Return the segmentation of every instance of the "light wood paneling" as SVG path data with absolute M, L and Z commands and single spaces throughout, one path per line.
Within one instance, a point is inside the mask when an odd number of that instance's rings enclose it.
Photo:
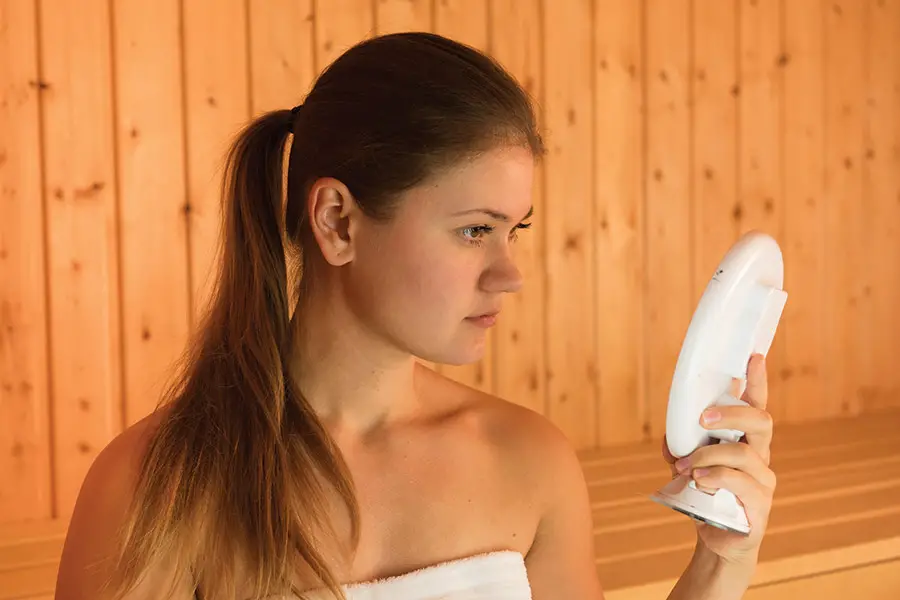
M 690 185 L 690 131 L 689 92 L 690 17 L 688 0 L 647 0 L 644 18 L 646 113 L 644 136 L 646 140 L 646 162 L 644 176 L 646 189 L 645 266 L 646 287 L 645 356 L 647 367 L 646 397 L 648 436 L 659 438 L 664 434 L 669 387 L 681 344 L 693 310 L 691 282 Z
M 869 234 L 864 228 L 868 218 L 862 195 L 863 128 L 865 87 L 863 44 L 863 2 L 841 0 L 824 3 L 824 54 L 825 72 L 824 95 L 825 127 L 824 142 L 826 218 L 825 273 L 825 292 L 832 300 L 826 304 L 826 350 L 824 359 L 826 388 L 825 403 L 828 414 L 858 414 L 862 408 L 858 389 L 867 369 L 865 362 L 872 348 L 860 346 L 871 330 L 871 287 L 867 293 L 868 275 L 865 263 Z
M 813 598 L 820 600 L 842 600 L 849 597 L 863 597 L 869 600 L 893 600 L 900 592 L 900 560 L 891 560 L 857 568 L 842 570 L 811 578 L 800 578 L 751 589 L 744 596 L 745 600 L 793 600 L 800 597 Z
M 375 25 L 375 16 L 372 11 L 372 2 L 368 0 L 315 0 L 314 27 L 316 44 L 315 49 L 316 70 L 320 72 L 351 46 L 373 34 Z
M 432 0 L 376 0 L 375 19 L 376 33 L 380 35 L 397 32 L 410 31 L 432 31 L 434 15 L 433 4 Z
M 810 407 L 817 416 L 826 413 L 825 340 L 825 308 L 831 297 L 825 293 L 825 245 L 827 241 L 825 223 L 824 154 L 824 105 L 821 92 L 824 75 L 824 23 L 822 17 L 823 3 L 819 0 L 800 0 L 785 3 L 783 103 L 783 174 L 785 221 L 783 252 L 785 267 L 785 288 L 790 295 L 783 314 L 780 334 L 783 338 L 784 357 L 771 375 L 784 381 L 780 396 L 770 404 L 782 404 L 781 415 L 788 420 L 808 419 Z M 819 398 L 814 407 L 796 398 Z
M 449 376 L 543 413 L 581 448 L 661 438 L 673 367 L 695 303 L 723 252 L 740 233 L 757 227 L 777 237 L 784 253 L 789 301 L 769 362 L 771 410 L 779 424 L 900 407 L 899 335 L 900 269 L 892 259 L 900 248 L 900 0 L 825 2 L 818 0 L 561 0 L 466 0 L 399 0 L 164 2 L 149 9 L 137 2 L 26 0 L 2 4 L 1 62 L 0 128 L 0 521 L 65 516 L 93 457 L 120 429 L 148 412 L 206 301 L 217 258 L 221 175 L 225 151 L 242 125 L 262 111 L 290 107 L 303 99 L 316 75 L 349 46 L 377 32 L 435 30 L 482 48 L 506 65 L 535 98 L 550 154 L 535 173 L 533 229 L 521 233 L 515 251 L 526 282 L 522 293 L 507 299 L 498 325 L 490 334 L 484 361 L 461 367 L 437 366 Z
M 782 0 L 740 0 L 738 7 L 738 64 L 739 82 L 737 144 L 738 149 L 736 221 L 741 234 L 751 229 L 762 229 L 781 242 L 783 238 L 783 217 L 784 205 L 781 176 L 782 155 L 781 128 L 782 69 L 784 64 L 782 49 Z M 782 377 L 769 377 L 769 393 L 772 400 L 766 409 L 780 422 L 785 413 L 785 403 L 778 400 L 782 397 Z M 783 338 L 776 335 L 768 355 L 768 365 L 777 367 L 783 360 Z
M 864 113 L 863 209 L 868 211 L 871 242 L 862 258 L 869 272 L 871 305 L 869 319 L 871 349 L 866 356 L 870 361 L 870 368 L 859 382 L 862 412 L 873 411 L 896 405 L 900 394 L 900 369 L 896 369 L 897 341 L 900 325 L 897 294 L 900 289 L 900 267 L 896 260 L 900 235 L 900 47 L 900 0 L 866 0 L 865 5 L 865 24 L 864 29 L 866 88 L 867 92 Z
M 46 257 L 42 184 L 42 153 L 40 95 L 47 85 L 41 78 L 38 59 L 39 35 L 35 3 L 7 2 L 0 10 L 0 71 L 4 79 L 0 88 L 0 250 L 0 522 L 45 518 L 52 514 L 50 405 L 48 367 Z
M 597 346 L 597 439 L 609 444 L 638 441 L 650 431 L 646 419 L 644 367 L 644 306 L 647 301 L 644 283 L 644 228 L 645 222 L 643 184 L 643 97 L 641 28 L 642 16 L 639 3 L 628 0 L 603 0 L 595 4 L 593 73 L 594 77 L 594 218 L 590 236 L 595 239 L 594 275 L 596 282 L 596 330 L 594 334 Z
M 740 235 L 739 212 L 737 204 L 738 136 L 722 132 L 737 132 L 739 86 L 737 34 L 738 14 L 737 2 L 706 0 L 694 3 L 692 14 L 692 56 L 690 94 L 692 100 L 691 137 L 691 172 L 693 221 L 691 231 L 694 269 L 691 284 L 691 303 L 696 304 L 724 254 Z
M 257 115 L 267 111 L 292 108 L 303 100 L 311 88 L 317 73 L 315 61 L 313 0 L 249 0 L 249 33 L 251 113 Z
M 187 253 L 187 230 L 184 214 L 186 191 L 183 137 L 184 127 L 179 1 L 171 0 L 149 4 L 134 0 L 114 4 L 113 25 L 114 32 L 117 164 L 120 205 L 122 284 L 124 387 L 124 409 L 127 426 L 147 415 L 158 404 L 162 386 L 170 374 L 173 363 L 186 343 L 190 325 L 190 310 Z M 145 85 L 148 78 L 154 81 L 153 87 Z
M 594 140 L 592 4 L 585 0 L 565 2 L 545 1 L 542 37 L 544 41 L 545 121 L 549 150 L 546 160 L 546 194 L 548 206 L 542 226 L 546 229 L 547 286 L 545 316 L 547 331 L 546 348 L 548 399 L 546 416 L 567 433 L 577 447 L 589 447 L 597 443 L 597 377 L 599 369 L 596 353 L 596 294 L 594 277 L 588 275 L 594 270 L 595 238 L 591 225 L 594 217 L 593 196 Z
M 188 185 L 188 204 L 185 210 L 189 225 L 189 245 L 191 288 L 194 324 L 207 309 L 220 255 L 220 197 L 225 155 L 238 130 L 250 116 L 250 96 L 248 72 L 248 52 L 246 4 L 240 0 L 198 0 L 183 3 L 183 38 L 186 133 L 184 142 L 186 146 Z
M 116 193 L 117 187 L 112 42 L 109 3 L 103 0 L 87 0 L 78 4 L 61 0 L 44 0 L 39 4 L 41 75 L 47 86 L 42 95 L 42 147 L 45 171 L 48 300 L 50 315 L 50 378 L 52 398 L 55 515 L 69 515 L 88 467 L 107 442 L 122 429 L 122 357 L 120 320 L 119 221 Z

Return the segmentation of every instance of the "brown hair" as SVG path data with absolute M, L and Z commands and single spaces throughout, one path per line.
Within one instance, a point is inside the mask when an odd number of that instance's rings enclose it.
M 291 359 L 290 308 L 297 289 L 288 290 L 290 254 L 300 257 L 289 274 L 306 289 L 310 277 L 303 277 L 309 252 L 316 251 L 308 222 L 306 197 L 314 180 L 327 175 L 343 181 L 364 213 L 376 219 L 390 219 L 399 194 L 460 161 L 499 146 L 515 144 L 530 149 L 537 160 L 544 152 L 530 97 L 498 63 L 473 48 L 430 33 L 400 33 L 366 39 L 348 50 L 322 72 L 299 111 L 280 110 L 261 115 L 242 130 L 227 154 L 223 192 L 221 259 L 209 307 L 161 401 L 169 407 L 144 455 L 131 510 L 123 528 L 118 569 L 111 583 L 119 595 L 130 590 L 149 566 L 165 560 L 204 598 L 235 598 L 240 585 L 250 585 L 257 597 L 298 592 L 291 579 L 304 568 L 340 599 L 344 596 L 316 537 L 329 527 L 324 484 L 332 486 L 349 510 L 353 550 L 358 545 L 359 515 L 351 476 L 339 450 L 301 392 L 285 374 Z M 292 132 L 284 212 L 282 206 L 285 152 Z

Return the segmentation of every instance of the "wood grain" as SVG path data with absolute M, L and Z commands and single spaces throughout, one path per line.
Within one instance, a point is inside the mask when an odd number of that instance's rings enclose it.
M 123 408 L 127 426 L 145 417 L 159 402 L 163 385 L 172 373 L 173 364 L 187 343 L 191 312 L 189 296 L 187 226 L 185 219 L 186 188 L 182 72 L 180 45 L 180 3 L 173 0 L 148 4 L 135 0 L 116 3 L 113 15 L 115 67 L 117 170 L 119 184 L 121 239 L 124 387 Z M 151 89 L 146 86 L 148 76 L 156 83 Z
M 594 76 L 594 214 L 591 237 L 595 238 L 594 277 L 596 284 L 597 401 L 597 443 L 603 446 L 641 440 L 650 433 L 645 402 L 645 355 L 644 308 L 647 301 L 645 284 L 643 164 L 643 60 L 640 4 L 627 0 L 604 0 L 595 4 L 596 13 L 602 17 L 594 19 L 594 58 L 592 69 Z
M 646 189 L 646 275 L 645 354 L 647 362 L 646 405 L 649 438 L 661 439 L 664 433 L 669 389 L 677 358 L 693 312 L 691 276 L 690 144 L 689 79 L 690 20 L 687 0 L 648 0 L 646 5 L 644 39 L 646 58 L 646 119 L 645 123 L 646 157 L 644 177 Z
M 12 2 L 5 4 L 0 12 L 0 70 L 4 80 L 0 90 L 0 235 L 0 479 L 0 522 L 47 518 L 52 515 L 50 403 L 48 372 L 48 306 L 45 264 L 47 248 L 44 225 L 44 211 L 40 95 L 46 87 L 41 77 L 38 56 L 39 34 L 34 3 Z
M 551 209 L 546 212 L 547 295 L 546 300 L 548 392 L 547 417 L 567 434 L 577 447 L 587 447 L 597 444 L 597 384 L 599 368 L 596 352 L 596 285 L 593 277 L 595 253 L 593 172 L 594 168 L 593 39 L 591 2 L 581 0 L 569 2 L 544 2 L 545 123 L 549 151 L 546 160 L 546 193 Z
M 871 333 L 869 315 L 872 311 L 871 288 L 865 263 L 869 250 L 867 223 L 870 217 L 863 202 L 863 128 L 865 93 L 863 38 L 863 3 L 847 1 L 825 2 L 824 16 L 825 108 L 825 133 L 824 137 L 826 245 L 825 250 L 825 292 L 830 299 L 825 317 L 826 337 L 824 365 L 826 385 L 824 408 L 831 414 L 859 414 L 863 405 L 858 391 L 868 376 L 866 362 L 872 360 L 870 344 L 862 345 Z
M 783 82 L 784 139 L 783 172 L 785 223 L 783 254 L 785 269 L 785 288 L 788 294 L 779 335 L 784 338 L 784 360 L 782 369 L 775 368 L 770 375 L 783 381 L 780 397 L 773 397 L 772 406 L 779 405 L 780 418 L 792 421 L 830 414 L 825 404 L 827 379 L 825 373 L 826 310 L 833 300 L 825 291 L 826 252 L 824 157 L 823 150 L 825 129 L 823 96 L 824 70 L 824 35 L 823 4 L 818 0 L 802 0 L 784 3 L 785 35 Z
M 122 374 L 120 270 L 114 106 L 112 25 L 108 1 L 92 0 L 75 4 L 58 0 L 40 2 L 41 73 L 47 87 L 42 95 L 42 146 L 45 170 L 48 299 L 51 349 L 49 366 L 52 397 L 55 516 L 70 515 L 84 476 L 97 454 L 122 428 Z

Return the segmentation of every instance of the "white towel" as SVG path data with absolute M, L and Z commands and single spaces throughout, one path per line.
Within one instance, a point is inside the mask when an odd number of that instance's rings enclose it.
M 531 591 L 523 555 L 517 551 L 500 550 L 449 561 L 429 566 L 400 575 L 361 583 L 347 584 L 342 586 L 349 600 L 532 600 Z M 332 597 L 326 593 L 320 596 L 318 591 L 305 593 L 303 597 L 312 600 Z

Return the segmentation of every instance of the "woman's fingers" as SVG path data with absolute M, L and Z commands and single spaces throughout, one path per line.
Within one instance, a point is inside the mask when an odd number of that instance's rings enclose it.
M 773 435 L 773 419 L 766 409 L 768 398 L 768 389 L 765 356 L 758 354 L 753 354 L 748 364 L 748 375 L 747 386 L 741 398 L 750 406 L 714 406 L 707 409 L 701 417 L 701 425 L 708 430 L 721 429 L 732 429 L 744 432 L 745 446 L 758 457 L 758 461 L 749 460 L 748 465 L 753 462 L 759 462 L 754 474 L 765 479 L 774 476 L 768 468 L 770 460 L 770 448 Z M 718 450 L 733 444 L 711 444 L 697 449 L 690 457 L 681 459 L 693 469 L 699 459 L 707 466 L 715 465 L 715 457 L 724 452 L 723 458 L 731 456 L 734 450 Z M 673 476 L 684 470 L 675 467 L 675 459 L 668 450 L 666 435 L 662 439 L 662 455 L 673 471 Z M 736 394 L 739 390 L 740 380 L 733 380 L 731 393 Z
M 705 489 L 711 493 L 719 489 L 726 489 L 735 495 L 745 507 L 749 515 L 767 515 L 770 511 L 776 484 L 775 474 L 771 472 L 763 476 L 752 476 L 745 471 L 721 466 L 709 467 L 705 474 L 694 473 L 692 477 L 696 482 L 698 488 Z
M 764 487 L 774 489 L 776 482 L 774 473 L 762 456 L 747 444 L 739 443 L 726 443 L 705 446 L 698 449 L 688 457 L 676 462 L 676 468 L 679 473 L 689 473 L 696 474 L 697 469 L 708 469 L 711 474 L 719 471 L 723 468 L 745 473 Z M 708 485 L 698 480 L 698 484 Z
M 743 431 L 748 446 L 762 457 L 764 463 L 768 466 L 770 459 L 770 448 L 773 435 L 773 420 L 769 412 L 754 407 L 734 406 L 718 406 L 704 411 L 704 416 L 713 412 L 718 415 L 717 420 L 710 421 L 700 420 L 705 429 L 731 429 Z M 717 446 L 722 444 L 713 444 Z
M 732 429 L 744 432 L 746 443 L 762 457 L 764 463 L 768 466 L 770 459 L 770 448 L 773 436 L 773 421 L 771 415 L 766 410 L 768 391 L 766 367 L 764 356 L 755 353 L 749 362 L 747 387 L 741 398 L 751 406 L 715 406 L 705 410 L 701 418 L 701 424 L 707 429 Z M 708 416 L 718 420 L 707 420 Z

